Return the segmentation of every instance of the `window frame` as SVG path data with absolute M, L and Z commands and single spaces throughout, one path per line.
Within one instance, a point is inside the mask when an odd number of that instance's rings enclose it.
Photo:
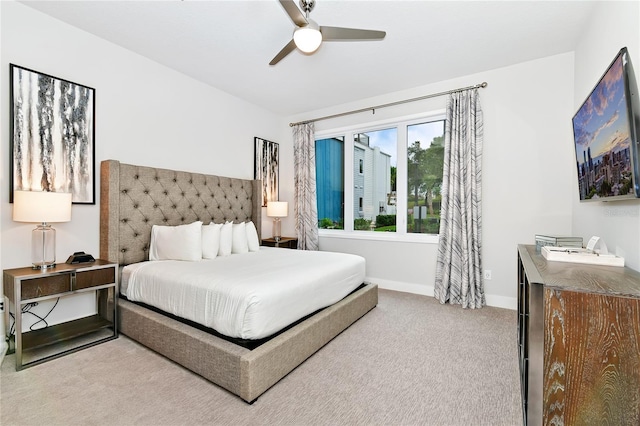
M 444 109 L 424 113 L 358 124 L 319 131 L 314 136 L 314 140 L 333 138 L 343 138 L 344 183 L 343 216 L 344 229 L 318 229 L 319 236 L 325 238 L 354 239 L 438 244 L 439 234 L 407 233 L 407 214 L 396 214 L 396 232 L 382 232 L 359 230 L 354 230 L 354 219 L 353 215 L 354 207 L 354 178 L 356 173 L 353 168 L 346 165 L 354 165 L 354 135 L 396 127 L 397 138 L 397 170 L 404 173 L 396 173 L 396 212 L 406 212 L 408 204 L 408 181 L 407 177 L 408 159 L 408 149 L 407 130 L 408 126 L 430 122 L 446 120 L 446 113 Z M 348 204 L 346 200 L 352 200 Z

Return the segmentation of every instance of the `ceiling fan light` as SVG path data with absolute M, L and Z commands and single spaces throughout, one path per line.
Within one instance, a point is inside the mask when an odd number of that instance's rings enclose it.
M 299 28 L 297 28 L 294 32 L 293 38 L 297 48 L 306 53 L 312 53 L 318 49 L 322 41 L 322 35 L 318 28 L 314 28 L 310 25 Z

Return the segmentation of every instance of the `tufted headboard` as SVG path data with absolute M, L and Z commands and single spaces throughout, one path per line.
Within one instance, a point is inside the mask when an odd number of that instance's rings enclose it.
M 115 160 L 106 160 L 101 163 L 100 219 L 100 258 L 118 262 L 120 266 L 148 260 L 151 229 L 153 225 L 177 225 L 186 224 L 199 220 L 206 224 L 211 223 L 253 221 L 260 237 L 261 233 L 261 222 L 260 181 L 230 178 L 156 168 L 123 164 Z

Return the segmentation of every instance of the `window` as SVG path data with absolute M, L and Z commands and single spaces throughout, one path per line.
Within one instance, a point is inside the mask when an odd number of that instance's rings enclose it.
M 370 231 L 376 228 L 376 218 L 382 214 L 395 214 L 395 208 L 390 208 L 388 212 L 385 206 L 380 212 L 379 205 L 382 201 L 386 207 L 386 200 L 391 192 L 391 166 L 396 167 L 397 149 L 397 128 L 392 128 L 377 130 L 369 130 L 358 133 L 354 136 L 353 154 L 358 166 L 358 173 L 354 175 L 354 200 L 358 201 L 357 208 L 354 212 L 354 231 Z M 396 231 L 389 227 L 388 231 Z
M 417 234 L 435 234 L 439 233 L 440 205 L 444 151 L 444 118 L 440 115 L 425 118 L 401 120 L 391 123 L 380 123 L 346 130 L 322 132 L 316 135 L 316 174 L 319 229 L 338 229 L 354 235 L 388 237 Z
M 444 121 L 429 122 L 416 124 L 407 126 L 407 205 L 408 209 L 407 228 L 407 233 L 417 233 L 438 234 L 440 221 L 440 192 L 442 183 L 444 152 Z

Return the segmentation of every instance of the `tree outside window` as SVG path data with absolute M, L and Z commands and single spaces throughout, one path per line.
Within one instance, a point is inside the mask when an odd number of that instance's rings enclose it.
M 414 233 L 426 233 L 437 234 L 439 229 L 441 190 L 443 170 L 444 150 L 444 121 L 425 123 L 409 126 L 408 137 L 411 137 L 412 133 L 432 136 L 436 134 L 431 141 L 414 140 L 407 148 L 407 174 L 408 190 L 407 199 L 408 212 L 407 231 Z

